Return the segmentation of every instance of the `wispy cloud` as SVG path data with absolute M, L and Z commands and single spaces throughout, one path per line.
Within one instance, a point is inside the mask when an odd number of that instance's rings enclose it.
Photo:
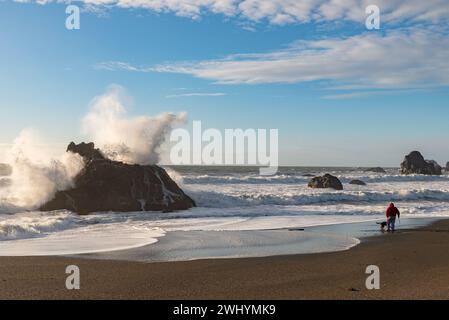
M 367 91 L 365 92 L 359 92 L 343 93 L 328 95 L 323 96 L 321 97 L 322 99 L 333 100 L 339 100 L 357 98 L 369 96 L 377 95 L 383 92 L 373 91 Z
M 449 86 L 449 60 L 446 55 L 449 50 L 449 38 L 446 34 L 427 29 L 412 29 L 392 31 L 384 35 L 377 33 L 366 33 L 346 38 L 335 38 L 320 40 L 302 41 L 294 43 L 288 49 L 260 54 L 252 54 L 234 55 L 218 60 L 209 60 L 186 63 L 176 63 L 160 65 L 150 68 L 154 72 L 188 74 L 199 78 L 208 79 L 223 84 L 296 83 L 314 81 L 324 81 L 339 86 L 373 88 L 405 88 L 425 86 Z
M 190 97 L 218 97 L 225 96 L 228 94 L 224 93 L 184 93 L 186 94 L 181 94 L 167 95 L 166 98 L 173 98 Z
M 449 38 L 445 33 L 429 29 L 410 28 L 394 30 L 384 35 L 370 32 L 345 38 L 335 38 L 294 42 L 286 49 L 266 53 L 234 54 L 218 60 L 207 60 L 192 62 L 176 62 L 153 66 L 136 66 L 130 63 L 118 61 L 103 62 L 95 65 L 95 69 L 112 71 L 151 72 L 187 74 L 195 77 L 210 80 L 220 84 L 298 83 L 316 81 L 323 81 L 325 88 L 340 90 L 421 88 L 449 85 L 449 60 L 446 55 L 449 50 Z M 363 95 L 355 92 L 352 97 Z
M 378 90 L 362 91 L 358 91 L 346 93 L 340 93 L 322 96 L 321 99 L 336 100 L 351 99 L 356 98 L 360 98 L 374 96 L 397 95 L 405 93 L 410 93 L 411 91 L 416 92 L 423 92 L 428 90 L 429 89 L 417 88 L 409 88 L 411 89 L 403 90 Z
M 344 20 L 361 22 L 366 18 L 365 9 L 368 5 L 374 4 L 372 0 L 256 0 L 79 0 L 78 3 L 83 3 L 92 10 L 113 7 L 125 9 L 142 9 L 160 13 L 173 13 L 177 15 L 194 19 L 199 19 L 204 15 L 211 13 L 253 22 L 267 21 L 275 25 L 282 25 L 296 23 L 307 23 L 313 21 L 339 21 Z M 449 20 L 449 2 L 445 0 L 378 0 L 374 2 L 382 9 L 382 22 L 395 22 L 410 21 L 435 23 Z M 19 2 L 44 4 L 56 2 L 66 2 L 59 0 L 13 0 Z
M 155 70 L 153 68 L 149 68 L 141 67 L 134 66 L 126 62 L 118 61 L 108 61 L 104 62 L 100 62 L 93 66 L 97 70 L 116 71 L 120 71 L 143 72 L 150 72 Z

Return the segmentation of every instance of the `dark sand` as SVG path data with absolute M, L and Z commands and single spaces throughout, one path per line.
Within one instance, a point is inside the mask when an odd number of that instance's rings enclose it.
M 89 260 L 53 257 L 0 257 L 0 299 L 372 299 L 449 299 L 449 219 L 418 230 L 404 231 L 371 238 L 354 248 L 344 252 L 260 258 L 190 261 L 192 262 L 143 263 Z M 71 264 L 77 264 L 81 270 L 81 290 L 71 292 L 65 288 L 65 267 Z M 369 291 L 365 287 L 366 265 L 378 265 L 381 272 L 381 289 Z

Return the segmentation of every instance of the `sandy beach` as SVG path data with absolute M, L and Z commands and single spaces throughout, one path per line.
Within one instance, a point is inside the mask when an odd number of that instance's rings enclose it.
M 449 27 L 449 0 L 410 1 L 262 0 L 76 0 L 0 0 L 1 47 L 0 54 L 0 147 L 0 300 L 139 300 L 145 307 L 144 315 L 158 319 L 151 306 L 194 304 L 215 305 L 236 303 L 237 308 L 224 313 L 248 319 L 250 315 L 291 318 L 292 312 L 280 306 L 290 304 L 298 318 L 306 313 L 297 301 L 312 300 L 314 314 L 334 309 L 321 307 L 322 300 L 390 300 L 392 307 L 364 308 L 365 312 L 383 315 L 398 309 L 395 300 L 449 300 Z M 223 311 L 191 307 L 160 308 L 170 318 L 207 314 L 221 319 Z M 273 299 L 280 310 L 264 311 Z M 256 300 L 266 300 L 252 310 L 246 309 Z M 118 307 L 125 313 L 135 309 Z
M 7 299 L 449 299 L 449 220 L 443 220 L 424 228 L 413 230 L 402 230 L 394 234 L 385 234 L 367 239 L 354 248 L 342 252 L 259 258 L 201 260 L 185 262 L 147 263 L 79 259 L 56 257 L 0 257 L 0 299 Z M 70 291 L 65 288 L 65 267 L 74 264 L 80 267 L 81 273 L 81 290 Z M 367 265 L 379 265 L 381 277 L 381 289 L 369 291 L 365 287 Z

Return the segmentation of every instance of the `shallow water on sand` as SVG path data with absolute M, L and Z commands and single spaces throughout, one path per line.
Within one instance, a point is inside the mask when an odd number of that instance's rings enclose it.
M 330 252 L 347 250 L 355 246 L 368 237 L 383 234 L 377 224 L 372 222 L 367 222 L 331 225 L 302 228 L 296 228 L 273 230 L 234 231 L 181 231 L 169 232 L 155 244 L 124 251 L 105 252 L 96 254 L 80 255 L 79 257 L 98 259 L 123 260 L 147 262 L 178 261 L 185 261 L 201 259 L 224 258 L 259 257 L 270 256 Z M 425 219 L 402 219 L 399 230 L 410 229 L 427 225 L 439 219 Z M 388 232 L 383 235 L 388 236 Z
M 313 242 L 317 250 L 338 250 L 352 246 L 361 233 L 354 230 L 348 238 L 329 241 L 307 233 L 280 231 L 273 232 L 273 229 L 306 228 L 317 226 L 369 222 L 377 229 L 373 221 L 383 221 L 386 205 L 393 200 L 400 209 L 403 218 L 416 218 L 449 217 L 449 176 L 406 176 L 400 175 L 397 168 L 387 169 L 387 173 L 371 173 L 358 168 L 315 168 L 293 167 L 281 168 L 276 175 L 267 177 L 260 176 L 257 168 L 239 167 L 177 167 L 168 169 L 169 173 L 198 204 L 197 208 L 181 212 L 165 213 L 142 212 L 126 213 L 100 213 L 87 216 L 79 216 L 67 211 L 37 212 L 11 206 L 2 196 L 2 190 L 8 189 L 7 177 L 1 177 L 0 192 L 0 255 L 60 255 L 119 251 L 151 245 L 155 249 L 175 238 L 183 245 L 173 256 L 162 256 L 157 259 L 182 259 L 213 256 L 247 256 L 251 254 L 264 255 L 276 254 L 280 251 L 287 253 L 310 252 L 309 244 Z M 306 187 L 310 178 L 306 174 L 321 175 L 325 173 L 335 174 L 343 183 L 345 190 L 339 191 L 328 189 L 313 189 Z M 353 178 L 367 182 L 366 186 L 348 184 Z M 194 241 L 189 238 L 207 239 L 203 243 Z M 290 248 L 287 244 L 295 242 Z M 248 235 L 248 231 L 257 231 Z M 333 230 L 340 228 L 333 225 Z M 193 243 L 198 247 L 192 249 Z

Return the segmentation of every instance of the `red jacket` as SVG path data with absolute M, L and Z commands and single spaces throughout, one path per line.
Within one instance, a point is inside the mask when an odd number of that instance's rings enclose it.
M 386 211 L 386 216 L 387 218 L 392 217 L 396 217 L 396 216 L 400 217 L 400 213 L 398 209 L 392 204 L 390 204 Z

